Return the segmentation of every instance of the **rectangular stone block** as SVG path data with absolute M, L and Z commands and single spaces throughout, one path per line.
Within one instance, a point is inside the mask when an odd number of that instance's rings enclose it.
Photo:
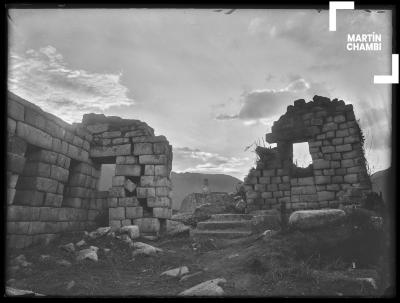
M 50 177 L 51 173 L 51 165 L 46 163 L 40 162 L 27 162 L 25 165 L 23 173 L 24 176 L 30 176 L 34 177 L 35 176 L 46 177 Z
M 10 153 L 7 153 L 7 161 L 6 165 L 7 167 L 7 171 L 14 172 L 12 173 L 20 174 L 23 172 L 25 164 L 26 159 L 22 156 Z
M 267 199 L 272 198 L 272 192 L 262 192 L 261 195 L 262 198 Z
M 116 164 L 138 164 L 139 160 L 140 159 L 136 156 L 117 156 L 116 159 Z
M 135 219 L 133 220 L 133 224 L 138 226 L 139 228 L 140 233 L 158 233 L 160 229 L 160 223 L 158 219 L 156 218 L 138 218 L 140 219 Z
M 57 207 L 61 207 L 63 200 L 63 196 L 61 195 L 50 193 L 46 193 L 45 196 L 43 205 L 46 206 Z
M 344 168 L 353 167 L 355 163 L 354 163 L 353 159 L 343 159 L 345 160 L 341 160 L 341 167 Z
M 155 174 L 155 165 L 145 165 L 145 173 L 143 174 L 150 176 L 154 176 Z
M 258 192 L 262 192 L 266 191 L 266 184 L 255 184 L 254 189 L 254 190 Z
M 104 146 L 92 146 L 90 150 L 90 156 L 93 157 L 104 157 L 117 156 L 130 155 L 131 153 L 131 144 L 122 144 L 124 145 Z
M 16 124 L 17 124 L 15 120 L 8 118 L 7 119 L 7 130 L 9 135 L 14 135 L 16 130 Z
M 117 207 L 118 205 L 119 198 L 120 200 L 121 198 L 112 197 L 108 197 L 107 199 L 108 207 Z
M 21 177 L 20 180 L 17 185 L 17 189 L 37 190 L 46 192 L 55 193 L 57 192 L 57 189 L 58 181 L 52 179 L 40 177 Z
M 139 202 L 136 197 L 126 197 L 124 198 L 118 198 L 118 206 L 124 207 L 128 207 L 128 206 L 132 207 L 140 205 L 139 204 Z M 115 206 L 117 206 L 116 204 Z
M 126 195 L 125 196 L 125 191 L 124 187 L 111 187 L 109 191 L 109 193 L 110 197 L 114 197 L 118 198 L 121 197 L 125 197 Z
M 278 190 L 278 188 L 277 184 L 267 184 L 267 191 L 274 191 Z
M 155 175 L 158 176 L 163 176 L 168 177 L 169 175 L 168 167 L 165 165 L 155 165 Z
M 317 159 L 313 161 L 313 168 L 316 169 L 321 169 L 330 168 L 330 161 L 329 161 L 322 159 Z
M 328 146 L 322 146 L 321 149 L 322 153 L 331 153 L 335 152 L 335 147 L 330 145 Z
M 167 154 L 169 151 L 169 146 L 168 142 L 158 142 L 153 144 L 153 150 L 154 154 Z
M 134 219 L 143 217 L 143 208 L 141 207 L 126 207 L 126 218 L 130 219 Z
M 124 183 L 124 186 L 125 190 L 126 190 L 131 193 L 136 189 L 137 185 L 135 183 L 128 179 L 126 179 Z
M 153 153 L 153 144 L 151 143 L 134 143 L 134 145 L 133 154 L 138 156 L 139 155 L 152 155 Z
M 267 170 L 263 170 L 262 172 L 262 176 L 267 177 L 272 177 L 276 175 L 275 169 L 269 169 Z
M 331 181 L 331 176 L 315 176 L 315 184 L 329 184 Z
M 168 187 L 156 187 L 156 196 L 159 197 L 168 197 L 170 193 L 170 188 Z
M 141 166 L 139 165 L 118 165 L 117 163 L 115 171 L 115 175 L 120 176 L 140 176 L 141 174 Z
M 162 218 L 167 219 L 171 218 L 172 214 L 172 209 L 168 208 L 153 208 L 153 216 L 157 218 Z
M 171 180 L 166 177 L 159 176 L 155 176 L 154 178 L 155 186 L 158 187 L 167 187 L 171 188 L 172 186 Z
M 137 198 L 144 198 L 151 197 L 155 197 L 155 188 L 137 187 Z
M 64 207 L 81 208 L 82 206 L 82 201 L 83 199 L 79 197 L 65 197 L 63 201 L 63 205 Z
M 24 121 L 24 114 L 25 110 L 23 105 L 18 102 L 15 101 L 8 98 L 7 109 L 7 115 L 16 120 L 23 121 Z
M 109 126 L 110 125 L 105 123 L 103 124 L 95 124 L 86 126 L 89 131 L 94 134 L 96 134 L 104 132 L 108 130 Z
M 115 208 L 109 208 L 109 216 L 110 220 L 122 220 L 126 218 L 125 215 L 125 208 L 123 207 L 117 207 Z
M 272 177 L 260 177 L 259 179 L 259 183 L 262 184 L 270 184 L 271 180 L 269 179 Z
M 319 191 L 321 192 L 317 192 L 317 196 L 319 201 L 325 201 L 334 200 L 335 198 L 335 192 L 331 191 Z
M 33 145 L 47 149 L 51 149 L 52 147 L 52 138 L 50 135 L 39 129 L 31 126 L 22 122 L 18 121 L 17 124 L 17 128 L 16 132 L 18 136 L 25 140 L 27 142 Z
M 27 148 L 27 146 L 26 142 L 22 139 L 18 137 L 14 136 L 8 136 L 7 141 L 7 152 L 8 152 L 22 156 L 24 156 Z
M 306 185 L 314 185 L 314 178 L 312 177 L 302 177 L 304 178 L 299 178 L 297 179 L 297 185 L 303 186 Z M 296 184 L 292 184 L 292 185 L 296 185 Z
M 102 133 L 102 137 L 105 138 L 115 138 L 120 137 L 122 136 L 121 131 L 110 131 Z
M 291 187 L 290 184 L 286 183 L 282 183 L 278 185 L 278 189 L 282 191 L 289 190 L 290 190 Z
M 7 222 L 6 228 L 7 232 L 7 234 L 28 234 L 29 230 L 29 227 L 31 222 Z
M 46 122 L 44 117 L 36 111 L 32 109 L 28 108 L 25 108 L 25 112 L 24 121 L 29 124 L 44 131 L 46 131 L 45 126 L 46 126 Z
M 120 187 L 124 186 L 125 180 L 125 176 L 113 176 L 112 179 L 112 186 L 115 187 Z
M 166 155 L 140 155 L 139 158 L 139 163 L 142 164 L 167 164 L 167 159 Z
M 147 200 L 147 206 L 150 207 L 156 207 L 165 208 L 163 207 L 171 208 L 171 199 L 168 197 L 162 197 L 159 196 L 155 197 L 149 197 Z
M 131 143 L 130 142 L 129 138 L 114 138 L 116 139 L 112 139 L 111 143 L 114 145 L 125 144 Z
M 154 187 L 156 182 L 155 181 L 155 177 L 153 176 L 141 176 L 140 179 L 140 185 L 143 187 Z
M 121 220 L 110 220 L 109 223 L 112 231 L 118 230 L 122 225 L 121 224 Z
M 35 221 L 39 220 L 40 208 L 36 207 L 26 206 L 15 205 L 11 205 L 7 207 L 7 221 Z
M 347 183 L 351 184 L 356 183 L 360 182 L 359 181 L 358 174 L 348 174 L 344 176 L 344 182 Z
M 315 194 L 316 192 L 316 190 L 314 186 L 296 186 L 291 188 L 291 194 L 294 195 L 300 195 Z
M 69 170 L 66 169 L 59 166 L 53 165 L 51 167 L 51 172 L 50 176 L 54 179 L 62 182 L 65 183 L 68 181 L 69 174 Z

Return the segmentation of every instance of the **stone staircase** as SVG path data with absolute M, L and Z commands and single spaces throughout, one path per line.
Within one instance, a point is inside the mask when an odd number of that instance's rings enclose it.
M 197 228 L 191 231 L 191 237 L 195 239 L 198 238 L 220 238 L 231 239 L 249 236 L 254 233 L 256 229 L 272 227 L 276 229 L 277 223 L 277 214 L 265 213 L 259 214 L 213 214 L 209 220 L 197 223 Z

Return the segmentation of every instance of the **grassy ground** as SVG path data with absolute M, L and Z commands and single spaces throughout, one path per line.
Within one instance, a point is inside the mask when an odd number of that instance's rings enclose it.
M 57 246 L 71 242 L 75 243 L 83 238 L 78 235 L 64 236 L 48 246 L 40 246 L 9 252 L 8 256 L 10 260 L 23 253 L 32 266 L 21 269 L 14 273 L 8 272 L 6 278 L 8 286 L 30 290 L 47 295 L 66 296 L 175 296 L 182 291 L 206 280 L 217 278 L 225 278 L 228 282 L 222 286 L 227 296 L 380 296 L 387 285 L 383 282 L 382 275 L 375 266 L 365 266 L 361 269 L 349 270 L 349 263 L 333 256 L 325 258 L 319 254 L 306 254 L 301 246 L 307 243 L 309 249 L 313 250 L 311 242 L 305 241 L 307 235 L 297 233 L 280 234 L 267 238 L 258 238 L 254 236 L 239 240 L 209 240 L 198 243 L 196 251 L 192 247 L 193 242 L 189 237 L 169 238 L 156 241 L 142 241 L 165 250 L 160 255 L 151 257 L 138 256 L 132 261 L 130 248 L 119 240 L 109 237 L 105 237 L 87 243 L 100 247 L 98 263 L 90 261 L 76 262 L 74 255 L 62 250 Z M 201 270 L 200 274 L 183 282 L 179 282 L 179 278 L 160 276 L 163 271 L 179 266 L 187 266 L 192 274 Z M 43 254 L 48 254 L 55 258 L 69 260 L 73 266 L 67 267 L 50 262 L 42 262 L 39 257 Z M 373 277 L 379 286 L 377 290 L 355 280 L 354 277 Z M 101 248 L 111 248 L 110 253 L 104 254 Z M 74 286 L 68 290 L 67 285 L 72 281 L 76 282 Z

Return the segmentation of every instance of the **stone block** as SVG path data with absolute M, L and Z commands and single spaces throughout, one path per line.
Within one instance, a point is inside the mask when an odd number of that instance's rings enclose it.
M 140 219 L 135 219 L 133 220 L 133 224 L 139 226 L 139 229 L 140 233 L 158 233 L 160 229 L 160 223 L 158 219 L 156 218 L 138 218 Z
M 59 166 L 53 165 L 51 165 L 51 172 L 50 176 L 54 179 L 62 182 L 65 183 L 68 181 L 69 174 L 69 170 L 66 169 Z
M 291 186 L 290 188 L 290 184 L 286 183 L 283 183 L 278 185 L 278 189 L 282 191 L 290 190 Z
M 316 169 L 321 169 L 330 168 L 330 161 L 329 161 L 322 159 L 317 159 L 313 161 L 313 168 Z
M 296 185 L 302 186 L 307 185 L 314 185 L 314 181 L 313 177 L 305 177 L 296 179 L 295 180 L 297 180 L 297 184 L 293 184 Z M 291 179 L 293 180 L 295 179 Z
M 51 149 L 52 147 L 52 138 L 50 135 L 39 129 L 31 126 L 22 122 L 18 121 L 17 123 L 17 127 L 16 131 L 17 135 L 23 139 L 27 142 L 33 145 L 47 149 Z
M 155 174 L 155 165 L 145 165 L 145 175 L 154 176 Z
M 126 207 L 126 218 L 130 219 L 134 219 L 143 217 L 143 208 L 141 207 Z
M 108 207 L 117 207 L 118 205 L 119 198 L 120 200 L 121 198 L 112 197 L 108 197 L 107 199 Z
M 344 182 L 347 183 L 353 184 L 354 183 L 358 183 L 359 181 L 358 174 L 348 174 L 344 176 Z
M 336 152 L 344 152 L 351 151 L 352 149 L 351 144 L 345 144 L 343 145 L 338 145 L 334 148 L 336 148 Z
M 112 186 L 115 187 L 120 187 L 124 186 L 125 181 L 125 179 L 126 181 L 125 176 L 113 176 L 112 179 Z
M 341 160 L 341 167 L 344 168 L 352 167 L 354 166 L 354 162 L 353 159 L 343 159 L 345 160 Z
M 272 198 L 272 192 L 263 192 L 262 191 L 261 196 L 263 199 L 268 199 Z
M 169 146 L 168 142 L 158 142 L 153 144 L 153 150 L 154 154 L 167 154 L 169 150 Z
M 349 136 L 349 131 L 348 129 L 345 129 L 341 130 L 337 130 L 336 133 L 336 137 L 345 137 Z
M 332 176 L 332 183 L 339 183 L 339 184 L 343 182 L 343 176 Z
M 171 218 L 172 214 L 172 209 L 168 208 L 153 208 L 153 216 L 157 218 L 160 218 L 167 219 Z
M 154 187 L 156 182 L 155 181 L 155 176 L 141 176 L 140 179 L 140 185 L 143 187 Z
M 324 124 L 322 128 L 322 132 L 324 132 L 333 131 L 338 129 L 337 123 L 333 122 L 329 122 L 325 124 Z
M 7 152 L 9 152 L 17 155 L 24 156 L 27 148 L 27 146 L 26 142 L 22 139 L 18 137 L 12 136 L 8 136 L 7 145 Z
M 63 201 L 63 206 L 68 207 L 77 208 L 81 208 L 82 206 L 82 201 L 83 199 L 79 197 L 65 197 Z
M 160 176 L 155 176 L 154 179 L 156 188 L 157 187 L 167 187 L 171 188 L 172 186 L 172 184 L 169 178 Z
M 139 205 L 139 202 L 137 198 L 135 197 L 126 197 L 124 198 L 118 198 L 118 206 L 119 206 L 124 207 L 129 207 L 127 206 L 134 207 Z M 116 207 L 117 206 L 115 203 L 114 207 Z
M 336 123 L 341 123 L 346 121 L 346 119 L 344 115 L 336 115 L 335 117 L 334 115 L 333 121 Z
M 276 175 L 275 169 L 266 169 L 268 170 L 263 170 L 262 172 L 262 176 L 267 177 L 272 177 Z
M 360 151 L 356 150 L 352 150 L 354 151 L 344 152 L 342 155 L 342 159 L 352 159 L 356 158 L 360 156 Z
M 57 193 L 57 189 L 58 181 L 52 179 L 40 177 L 25 177 L 21 176 L 20 180 L 17 185 L 17 189 L 21 189 L 36 190 L 53 193 Z
M 335 147 L 331 145 L 327 145 L 329 146 L 322 146 L 321 149 L 322 153 L 331 153 L 335 152 Z
M 267 184 L 267 191 L 274 191 L 278 190 L 278 188 L 277 184 Z
M 153 153 L 153 144 L 151 143 L 134 143 L 133 154 L 137 156 L 142 155 L 152 155 Z
M 107 131 L 109 132 L 105 132 L 100 135 L 104 138 L 115 138 L 120 137 L 122 136 L 121 131 Z
M 137 187 L 137 197 L 140 198 L 155 197 L 155 188 Z
M 335 172 L 333 168 L 329 169 L 324 169 L 323 171 L 323 175 L 326 176 L 332 176 L 336 173 Z
M 125 213 L 125 208 L 123 207 L 117 207 L 115 208 L 109 208 L 109 216 L 110 220 L 122 220 L 126 218 Z
M 61 195 L 50 193 L 46 193 L 45 196 L 43 205 L 46 206 L 57 207 L 61 207 L 63 200 L 63 196 Z
M 329 184 L 331 181 L 331 176 L 315 176 L 315 184 Z
M 335 131 L 327 131 L 326 133 L 326 137 L 327 139 L 330 138 L 334 138 L 335 136 Z
M 137 185 L 130 180 L 128 179 L 126 179 L 124 183 L 124 187 L 128 192 L 132 193 L 136 189 Z
M 333 138 L 332 140 L 332 144 L 335 145 L 339 145 L 343 144 L 343 138 Z
M 266 184 L 255 184 L 254 188 L 255 190 L 255 191 L 259 192 L 263 192 L 266 191 Z
M 23 121 L 24 121 L 24 114 L 25 110 L 23 105 L 18 102 L 11 100 L 8 97 L 7 110 L 7 115 L 16 120 Z
M 315 194 L 316 192 L 316 190 L 314 186 L 296 186 L 291 188 L 291 194 L 294 195 L 302 195 Z
M 122 144 L 124 145 L 104 146 L 92 146 L 90 150 L 90 156 L 95 158 L 98 157 L 104 157 L 117 156 L 130 155 L 131 153 L 131 144 Z
M 117 156 L 116 159 L 116 164 L 138 164 L 139 160 L 140 159 L 136 156 Z
M 25 112 L 24 121 L 29 124 L 44 131 L 46 131 L 46 122 L 44 116 L 40 114 L 36 111 L 32 109 L 28 108 L 25 108 Z
M 36 207 L 25 206 L 17 205 L 11 205 L 7 207 L 7 221 L 35 221 L 39 220 L 40 208 Z
M 156 196 L 159 197 L 168 197 L 170 193 L 170 188 L 168 187 L 156 187 Z
M 167 159 L 166 155 L 140 155 L 139 158 L 139 163 L 142 164 L 167 164 Z
M 66 169 L 69 169 L 71 159 L 68 157 L 62 154 L 58 154 L 57 157 L 56 163 L 57 165 Z
M 139 165 L 118 165 L 118 164 L 116 165 L 115 174 L 117 176 L 141 176 L 141 166 Z
M 122 225 L 121 224 L 121 220 L 109 220 L 109 223 L 112 231 L 115 231 L 119 229 L 119 227 L 120 229 Z
M 271 180 L 269 179 L 272 177 L 260 177 L 259 179 L 259 183 L 262 184 L 270 184 Z
M 354 135 L 351 135 L 344 138 L 344 144 L 351 144 L 360 142 L 360 138 L 358 136 Z
M 158 176 L 163 176 L 168 177 L 169 175 L 168 167 L 165 165 L 155 165 L 155 175 Z
M 25 157 L 10 153 L 7 153 L 7 161 L 6 165 L 7 167 L 7 171 L 13 172 L 14 173 L 20 174 L 23 172 L 26 160 Z
M 109 196 L 112 197 L 117 198 L 121 197 L 125 197 L 126 195 L 125 196 L 125 191 L 124 187 L 111 187 L 109 191 Z
M 331 191 L 319 191 L 321 192 L 317 192 L 318 200 L 321 201 L 325 201 L 334 200 L 335 198 L 335 192 Z
M 109 128 L 109 124 L 103 123 L 105 124 L 95 124 L 86 126 L 89 131 L 94 134 L 103 133 L 101 132 L 106 132 Z

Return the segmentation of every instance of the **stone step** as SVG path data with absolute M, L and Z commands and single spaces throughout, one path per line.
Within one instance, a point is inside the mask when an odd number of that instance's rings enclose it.
M 198 222 L 197 225 L 197 229 L 200 230 L 223 230 L 230 229 L 251 230 L 252 222 L 251 220 L 241 220 L 239 221 L 212 221 Z
M 227 229 L 229 230 L 195 230 L 191 231 L 191 234 L 190 234 L 192 238 L 221 238 L 230 239 L 244 237 L 250 236 L 252 233 L 251 231 L 231 230 Z
M 211 215 L 211 217 L 209 221 L 236 221 L 247 220 L 251 220 L 253 217 L 253 215 L 247 214 L 213 214 L 215 215 Z

